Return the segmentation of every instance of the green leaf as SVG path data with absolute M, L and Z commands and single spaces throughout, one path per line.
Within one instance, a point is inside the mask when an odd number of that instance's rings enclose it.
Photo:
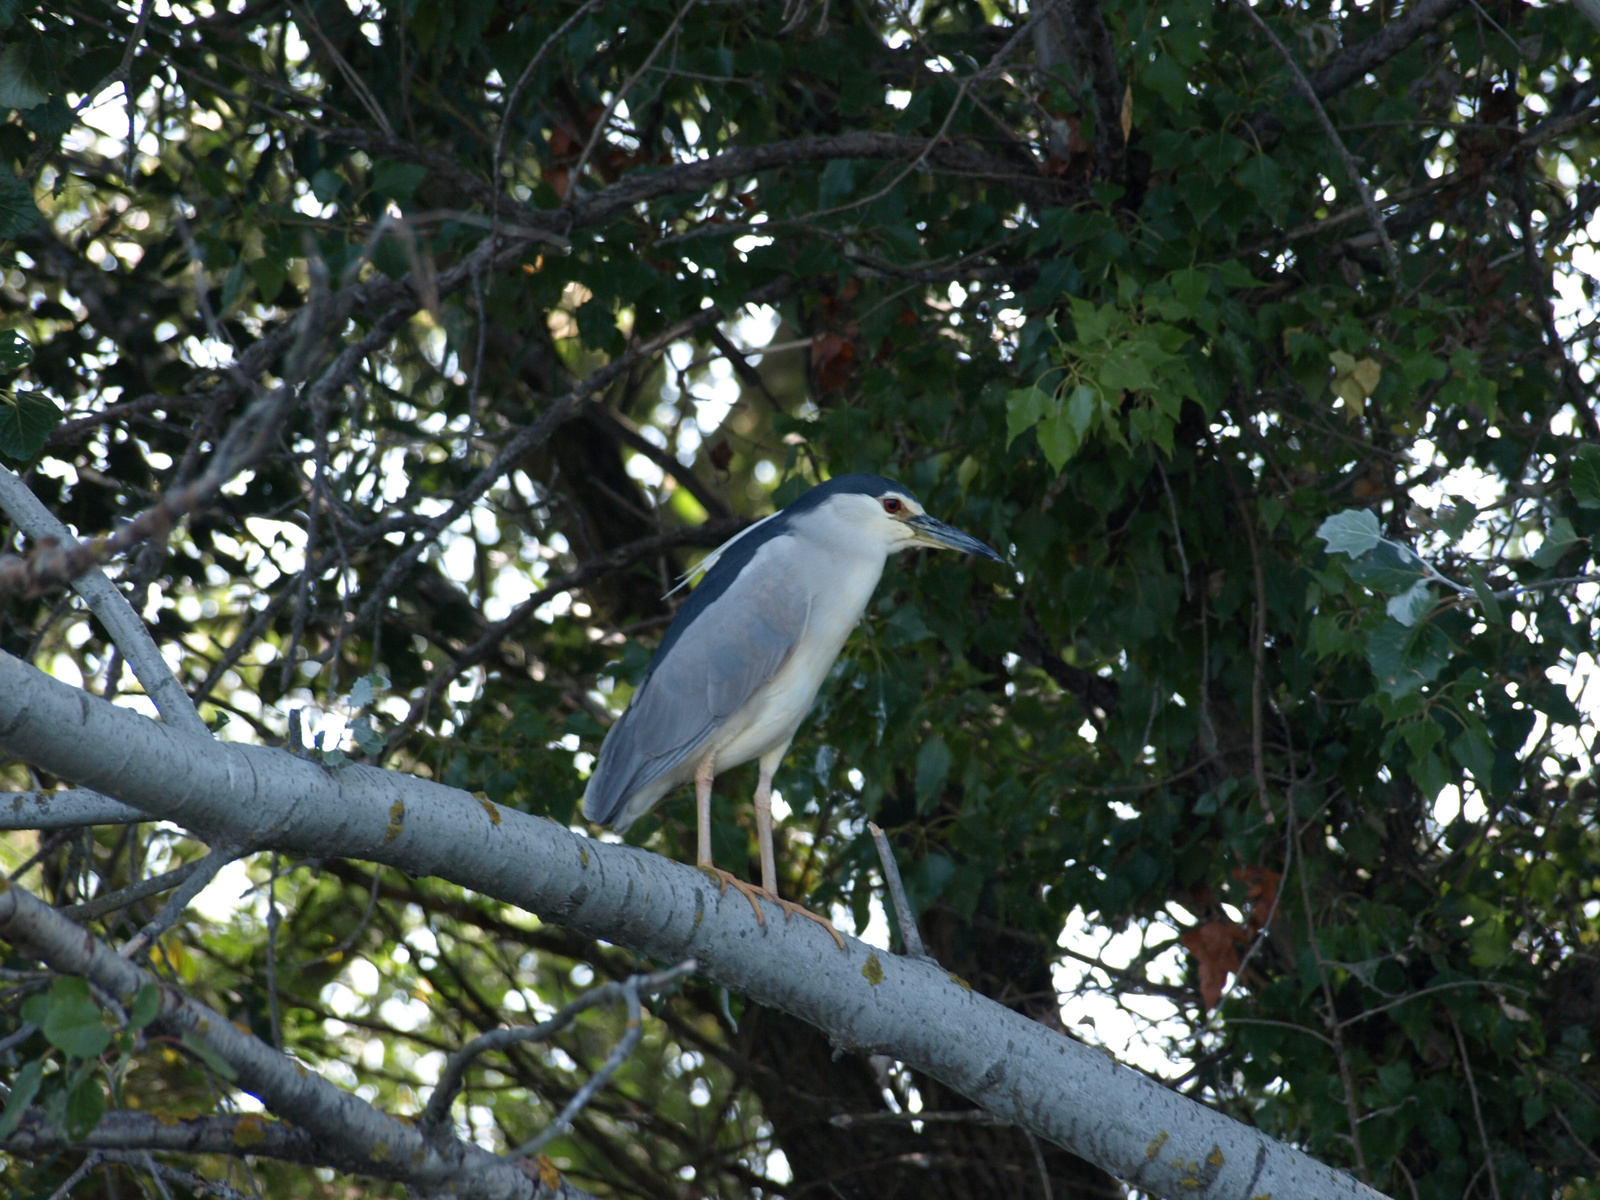
M 1576 533 L 1569 519 L 1565 517 L 1556 517 L 1550 523 L 1543 542 L 1533 556 L 1533 561 L 1537 566 L 1547 569 L 1555 566 L 1571 547 L 1583 540 Z
M 1468 728 L 1451 743 L 1451 751 L 1457 762 L 1470 772 L 1482 787 L 1487 787 L 1491 781 L 1495 760 L 1494 749 L 1480 729 Z
M 1579 506 L 1585 509 L 1600 509 L 1600 444 L 1586 443 L 1577 447 L 1573 455 L 1570 478 L 1571 490 Z
M 1033 427 L 1040 421 L 1052 399 L 1050 395 L 1035 385 L 1025 389 L 1017 389 L 1010 392 L 1006 397 L 1007 420 L 1007 447 L 1021 434 Z
M 14 330 L 0 331 L 0 371 L 15 371 L 33 361 L 34 354 L 32 345 L 18 332 Z
M 135 995 L 129 1009 L 129 1028 L 133 1030 L 141 1029 L 150 1024 L 159 1013 L 160 1001 L 160 989 L 154 984 L 145 984 Z
M 1432 625 L 1422 625 L 1409 629 L 1390 618 L 1368 637 L 1367 658 L 1382 690 L 1393 698 L 1401 698 L 1437 678 L 1449 659 L 1449 641 Z
M 20 1069 L 11 1081 L 11 1091 L 3 1113 L 0 1117 L 0 1140 L 8 1137 L 16 1128 L 27 1109 L 38 1092 L 42 1078 L 43 1061 L 35 1059 L 28 1062 Z
M 942 789 L 952 764 L 952 755 L 942 737 L 934 736 L 923 744 L 917 755 L 915 783 L 919 810 L 924 810 L 929 802 L 936 797 Z
M 823 208 L 832 207 L 849 195 L 854 188 L 854 162 L 848 159 L 834 159 L 828 163 L 821 177 L 819 193 L 819 203 Z
M 0 52 L 0 107 L 21 110 L 30 109 L 45 103 L 49 98 L 49 92 L 37 75 L 25 45 L 20 42 L 13 42 Z
M 1371 589 L 1394 595 L 1408 592 L 1418 580 L 1427 577 L 1427 571 L 1421 559 L 1407 547 L 1388 539 L 1382 539 L 1375 548 L 1348 564 L 1346 569 L 1351 578 Z
M 1170 279 L 1176 297 L 1189 316 L 1196 315 L 1207 295 L 1210 284 L 1210 277 L 1206 272 L 1193 268 L 1187 268 L 1172 273 Z
M 375 191 L 384 196 L 403 203 L 411 200 L 417 188 L 427 174 L 427 169 L 420 165 L 408 163 L 386 162 L 378 165 L 373 171 L 372 186 Z
M 371 754 L 381 750 L 386 741 L 385 737 L 375 729 L 369 716 L 362 715 L 349 725 L 352 741 L 363 754 Z
M 344 186 L 344 179 L 338 172 L 326 167 L 316 171 L 311 180 L 313 195 L 321 204 L 330 204 L 338 198 Z
M 14 393 L 0 392 L 0 453 L 18 462 L 30 460 L 44 445 L 62 417 L 62 410 L 50 397 L 36 390 L 20 390 Z
M 65 1108 L 64 1128 L 68 1137 L 75 1141 L 84 1138 L 98 1125 L 106 1110 L 106 1100 L 104 1090 L 99 1079 L 92 1073 L 77 1082 L 68 1096 Z
M 1328 553 L 1343 553 L 1355 558 L 1374 548 L 1382 538 L 1381 529 L 1377 518 L 1369 509 L 1351 509 L 1334 514 L 1326 519 L 1316 533 L 1327 545 Z
M 1435 514 L 1435 518 L 1441 530 L 1452 540 L 1457 540 L 1473 523 L 1477 515 L 1477 509 L 1470 501 L 1458 496 L 1451 496 L 1451 505 L 1441 505 Z
M 212 1047 L 192 1031 L 186 1030 L 182 1035 L 182 1042 L 185 1048 L 204 1063 L 213 1073 L 230 1082 L 236 1080 L 236 1073 L 231 1065 Z
M 8 168 L 0 167 L 0 239 L 11 239 L 39 224 L 41 215 L 34 201 L 32 187 Z
M 1434 607 L 1434 597 L 1431 586 L 1427 579 L 1419 579 L 1405 591 L 1391 598 L 1386 605 L 1387 614 L 1404 627 L 1412 627 Z
M 1486 619 L 1495 624 L 1504 624 L 1504 614 L 1480 566 L 1473 563 L 1468 565 L 1467 571 L 1475 593 L 1479 601 Z
M 31 998 L 28 1019 L 33 1020 L 50 1043 L 73 1057 L 88 1059 L 97 1058 L 109 1045 L 113 1034 L 105 1025 L 101 1010 L 92 998 L 86 980 L 73 976 L 61 976 L 54 981 L 48 994 Z

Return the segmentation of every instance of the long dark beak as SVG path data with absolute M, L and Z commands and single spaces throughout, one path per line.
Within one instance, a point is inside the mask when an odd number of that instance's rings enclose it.
M 998 553 L 986 544 L 968 534 L 927 515 L 909 517 L 907 524 L 917 531 L 917 540 L 920 544 L 942 548 L 947 548 L 984 557 L 996 561 L 1004 561 Z

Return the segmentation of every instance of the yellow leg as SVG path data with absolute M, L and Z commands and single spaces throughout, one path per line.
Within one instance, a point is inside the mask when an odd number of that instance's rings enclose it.
M 827 918 L 812 912 L 797 904 L 783 899 L 778 895 L 777 886 L 771 810 L 771 787 L 772 769 L 763 762 L 754 801 L 762 875 L 762 892 L 784 910 L 786 921 L 797 913 L 823 926 L 835 940 L 841 950 L 846 948 L 842 937 Z
M 723 893 L 730 883 L 749 901 L 759 924 L 764 925 L 764 917 L 759 902 L 760 890 L 715 866 L 712 857 L 710 831 L 711 826 L 710 811 L 715 768 L 714 757 L 709 756 L 697 766 L 695 777 L 697 801 L 697 866 L 717 881 Z

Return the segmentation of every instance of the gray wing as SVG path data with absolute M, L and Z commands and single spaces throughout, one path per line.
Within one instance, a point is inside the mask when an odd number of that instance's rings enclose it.
M 584 814 L 590 820 L 609 824 L 622 813 L 630 797 L 687 761 L 707 739 L 789 660 L 804 630 L 809 612 L 810 586 L 791 569 L 794 539 L 781 536 L 762 546 L 726 590 L 704 609 L 653 668 L 626 711 L 609 732 L 585 793 Z

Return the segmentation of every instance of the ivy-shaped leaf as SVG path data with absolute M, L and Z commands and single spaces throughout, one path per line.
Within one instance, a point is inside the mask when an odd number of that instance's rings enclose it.
M 1570 520 L 1565 517 L 1556 517 L 1551 521 L 1541 545 L 1532 557 L 1534 563 L 1541 568 L 1550 568 L 1555 566 L 1573 546 L 1583 540 L 1576 533 Z
M 50 1043 L 74 1058 L 96 1059 L 110 1044 L 113 1032 L 106 1027 L 100 1008 L 94 1001 L 84 980 L 73 976 L 62 976 L 55 979 L 49 992 L 33 996 L 23 1005 L 22 1015 L 37 1026 Z
M 1326 542 L 1328 553 L 1343 553 L 1354 558 L 1366 553 L 1382 540 L 1381 527 L 1375 514 L 1365 509 L 1343 510 L 1327 518 L 1318 529 L 1317 536 Z
M 0 453 L 18 462 L 30 460 L 41 450 L 62 417 L 62 411 L 55 401 L 41 392 L 33 390 L 20 390 L 13 393 L 0 392 Z

